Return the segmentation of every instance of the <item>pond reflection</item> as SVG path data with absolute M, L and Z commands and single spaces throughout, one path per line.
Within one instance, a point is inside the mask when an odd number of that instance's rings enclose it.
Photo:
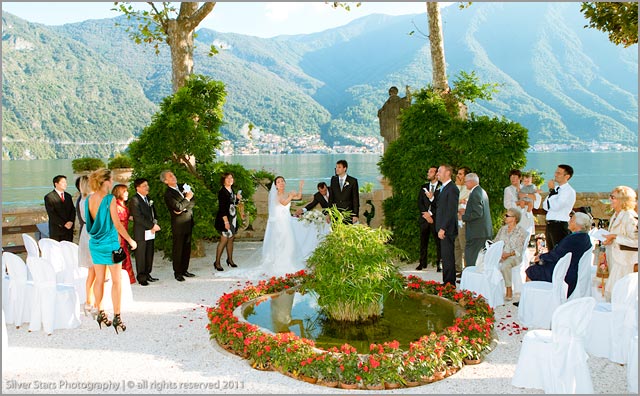
M 348 343 L 352 345 L 361 353 L 369 353 L 369 344 L 395 340 L 399 341 L 402 348 L 409 348 L 409 343 L 433 332 L 438 333 L 448 326 L 452 325 L 455 319 L 457 306 L 449 301 L 435 296 L 418 294 L 402 297 L 388 297 L 384 303 L 382 316 L 375 320 L 354 324 L 329 320 L 321 311 L 314 293 L 303 294 L 292 291 L 288 291 L 269 299 L 247 306 L 243 311 L 243 315 L 247 321 L 273 332 L 292 332 L 302 337 L 314 340 L 317 346 L 326 349 Z

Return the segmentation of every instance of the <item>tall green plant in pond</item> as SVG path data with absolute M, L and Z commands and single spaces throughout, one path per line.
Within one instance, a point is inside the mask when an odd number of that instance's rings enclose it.
M 502 225 L 503 203 L 503 188 L 509 185 L 508 170 L 522 168 L 526 163 L 526 151 L 529 146 L 527 129 L 517 123 L 501 118 L 471 115 L 465 120 L 451 114 L 448 110 L 447 102 L 428 86 L 416 93 L 414 105 L 402 112 L 399 138 L 390 144 L 379 163 L 381 172 L 388 180 L 393 189 L 393 196 L 384 201 L 385 224 L 392 229 L 394 237 L 393 244 L 406 251 L 411 259 L 419 257 L 419 213 L 417 202 L 420 186 L 426 182 L 426 175 L 430 165 L 450 164 L 455 168 L 466 166 L 480 176 L 480 184 L 488 193 L 495 232 Z M 463 100 L 466 92 L 477 98 L 490 98 L 486 96 L 478 96 L 478 91 L 469 87 L 476 80 L 473 74 L 466 74 L 460 80 L 461 88 L 458 92 L 456 80 L 451 95 L 458 96 Z M 493 90 L 492 86 L 482 85 L 486 89 Z
M 332 221 L 332 231 L 314 252 L 307 262 L 313 273 L 312 277 L 305 283 L 304 288 L 313 290 L 318 296 L 318 303 L 330 318 L 342 321 L 362 321 L 380 315 L 383 299 L 391 293 L 402 293 L 404 289 L 404 280 L 393 261 L 403 256 L 403 252 L 387 243 L 391 237 L 391 232 L 381 228 L 373 229 L 363 225 L 349 225 L 343 223 L 343 215 L 334 208 L 329 210 Z

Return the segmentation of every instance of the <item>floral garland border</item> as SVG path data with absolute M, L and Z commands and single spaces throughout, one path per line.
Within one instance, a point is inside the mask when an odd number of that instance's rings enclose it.
M 316 348 L 313 341 L 288 333 L 271 334 L 263 332 L 258 326 L 238 320 L 233 313 L 236 308 L 244 303 L 262 296 L 280 292 L 300 285 L 309 274 L 303 270 L 280 278 L 273 277 L 254 284 L 247 282 L 246 287 L 221 296 L 216 306 L 207 308 L 208 321 L 207 328 L 211 338 L 228 351 L 249 360 L 254 368 L 264 370 L 277 370 L 286 375 L 309 382 L 327 386 L 340 386 L 347 389 L 363 388 L 368 389 L 379 389 L 412 386 L 434 382 L 458 371 L 464 363 L 471 364 L 478 363 L 489 350 L 493 338 L 494 312 L 483 297 L 466 290 L 456 291 L 455 286 L 422 279 L 412 275 L 406 278 L 407 291 L 441 296 L 465 308 L 465 314 L 457 318 L 454 323 L 439 334 L 433 332 L 411 343 L 408 350 L 401 350 L 397 341 L 370 345 L 370 354 L 358 354 L 353 346 L 348 344 L 325 351 Z

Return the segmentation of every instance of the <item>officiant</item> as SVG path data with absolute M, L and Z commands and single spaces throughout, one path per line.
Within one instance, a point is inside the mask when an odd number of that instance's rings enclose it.
M 302 208 L 300 208 L 295 212 L 295 216 L 299 217 L 308 211 L 313 209 L 319 205 L 323 209 L 329 208 L 329 192 L 327 184 L 324 182 L 319 182 L 317 185 L 317 192 L 313 196 L 313 198 L 311 202 Z

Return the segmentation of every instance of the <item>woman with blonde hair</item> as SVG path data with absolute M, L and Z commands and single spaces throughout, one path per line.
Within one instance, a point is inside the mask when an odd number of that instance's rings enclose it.
M 610 301 L 611 293 L 616 282 L 633 271 L 633 266 L 638 260 L 637 256 L 638 238 L 638 215 L 636 211 L 637 205 L 637 194 L 632 188 L 625 186 L 618 186 L 613 189 L 610 195 L 611 205 L 614 212 L 610 220 L 609 228 L 608 229 L 609 233 L 603 243 L 606 247 L 606 253 L 609 269 L 609 277 L 605 286 L 605 294 L 607 301 Z
M 129 243 L 134 251 L 138 245 L 119 221 L 115 198 L 110 193 L 112 185 L 111 172 L 107 169 L 102 168 L 90 173 L 89 182 L 94 193 L 89 196 L 85 212 L 86 226 L 91 238 L 89 244 L 92 259 L 94 263 L 95 279 L 94 289 L 95 303 L 98 310 L 97 321 L 100 327 L 104 324 L 109 327 L 112 323 L 117 334 L 119 330 L 125 331 L 126 327 L 120 318 L 121 294 L 121 272 L 122 266 L 120 262 L 113 263 L 113 252 L 120 250 L 119 234 Z M 113 321 L 109 320 L 102 308 L 102 301 L 104 290 L 104 281 L 107 267 L 111 276 L 112 284 L 111 294 L 114 312 Z

